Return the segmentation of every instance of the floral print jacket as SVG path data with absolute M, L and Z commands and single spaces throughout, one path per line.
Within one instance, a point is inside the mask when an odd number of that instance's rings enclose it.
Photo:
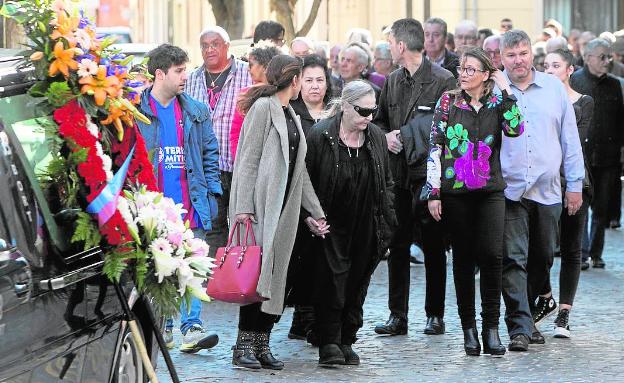
M 470 97 L 465 91 L 458 94 L 445 92 L 437 103 L 433 120 L 430 138 L 430 149 L 427 167 L 427 182 L 423 190 L 423 199 L 439 199 L 441 193 L 458 194 L 477 190 L 486 192 L 503 191 L 506 186 L 502 176 L 499 154 L 502 140 L 501 132 L 510 138 L 520 136 L 524 130 L 523 118 L 517 105 L 515 96 L 504 91 L 500 93 L 491 92 L 483 97 L 480 101 L 482 105 L 477 112 L 470 104 Z

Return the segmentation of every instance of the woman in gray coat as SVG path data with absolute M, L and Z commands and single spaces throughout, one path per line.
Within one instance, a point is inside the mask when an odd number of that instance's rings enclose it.
M 263 247 L 262 263 L 257 292 L 268 300 L 240 307 L 239 331 L 236 345 L 233 349 L 233 364 L 240 367 L 282 369 L 284 363 L 274 358 L 269 347 L 269 336 L 277 317 L 283 311 L 286 277 L 301 207 L 312 214 L 305 220 L 314 235 L 323 236 L 329 232 L 321 206 L 311 184 L 305 163 L 307 146 L 300 123 L 289 103 L 300 91 L 302 65 L 300 59 L 285 55 L 277 55 L 268 64 L 266 75 L 268 83 L 251 87 L 239 100 L 238 108 L 246 116 L 241 131 L 234 167 L 229 206 L 230 223 L 251 221 L 257 243 Z

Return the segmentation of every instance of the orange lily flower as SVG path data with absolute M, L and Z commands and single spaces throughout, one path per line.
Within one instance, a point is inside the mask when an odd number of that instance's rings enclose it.
M 74 35 L 74 32 L 78 27 L 80 20 L 78 17 L 71 17 L 67 15 L 66 11 L 62 11 L 57 13 L 58 17 L 55 21 L 55 29 L 50 36 L 52 40 L 56 40 L 62 37 L 67 40 L 71 47 L 75 46 L 76 42 Z
M 100 64 L 96 76 L 87 76 L 80 79 L 79 83 L 83 85 L 81 89 L 81 93 L 86 94 L 92 94 L 94 97 L 96 105 L 103 106 L 106 100 L 107 95 L 115 98 L 121 96 L 122 92 L 122 88 L 118 78 L 114 75 L 106 76 L 106 67 Z
M 49 69 L 49 76 L 51 77 L 55 76 L 60 71 L 65 77 L 69 77 L 69 69 L 77 70 L 78 64 L 73 58 L 75 54 L 74 48 L 64 49 L 64 44 L 60 41 L 55 44 L 53 53 L 56 58 L 51 62 Z
M 113 100 L 109 105 L 109 114 L 107 118 L 100 122 L 105 125 L 113 124 L 117 131 L 117 135 L 120 142 L 123 138 L 123 125 L 130 126 L 134 124 L 132 111 L 129 110 L 124 103 L 117 100 Z

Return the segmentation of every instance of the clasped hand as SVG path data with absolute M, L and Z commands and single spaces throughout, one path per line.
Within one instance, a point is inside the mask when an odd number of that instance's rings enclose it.
M 317 220 L 311 217 L 307 217 L 304 221 L 314 236 L 319 236 L 325 239 L 325 235 L 330 233 L 328 232 L 330 227 L 327 223 L 326 218 L 321 218 Z

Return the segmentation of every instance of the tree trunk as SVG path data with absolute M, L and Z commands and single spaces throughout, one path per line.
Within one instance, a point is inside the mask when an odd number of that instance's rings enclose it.
M 271 0 L 270 4 L 271 10 L 276 12 L 277 21 L 283 25 L 285 29 L 285 39 L 289 42 L 295 37 L 307 35 L 315 22 L 322 0 L 314 0 L 312 7 L 305 22 L 299 31 L 295 32 L 295 28 L 293 18 L 294 11 L 297 0 Z
M 209 2 L 212 7 L 213 13 L 215 17 L 216 24 L 224 28 L 228 33 L 231 39 L 239 39 L 243 37 L 244 23 L 244 7 L 243 0 L 209 0 Z

